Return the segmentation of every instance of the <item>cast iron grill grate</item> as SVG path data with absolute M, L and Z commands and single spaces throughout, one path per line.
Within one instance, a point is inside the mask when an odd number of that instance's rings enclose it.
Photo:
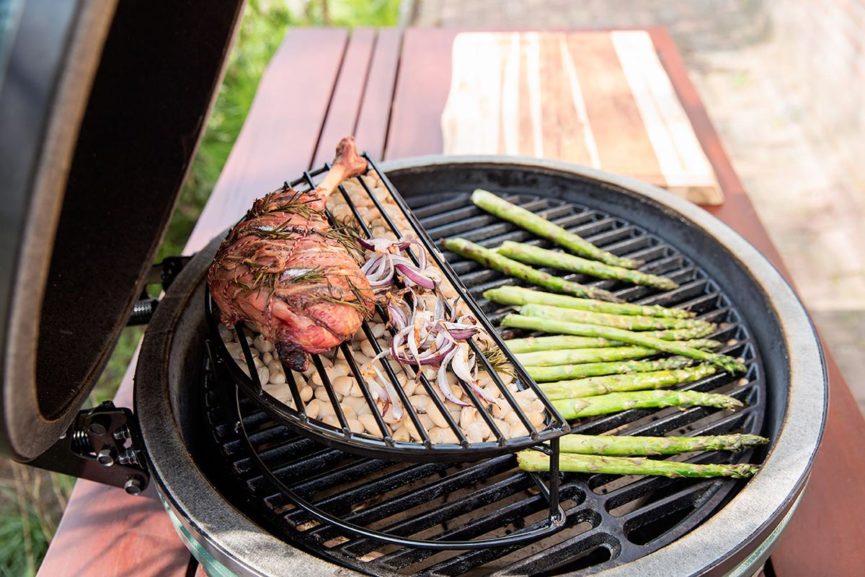
M 528 544 L 474 550 L 438 551 L 384 544 L 351 534 L 317 520 L 291 503 L 266 477 L 249 451 L 250 445 L 283 483 L 326 511 L 357 524 L 399 535 L 433 540 L 490 538 L 546 523 L 548 501 L 536 482 L 518 469 L 512 456 L 504 455 L 469 464 L 438 462 L 411 464 L 356 457 L 300 437 L 270 417 L 248 398 L 240 398 L 239 411 L 245 429 L 237 430 L 232 403 L 212 372 L 206 372 L 205 403 L 216 441 L 238 490 L 256 506 L 258 519 L 287 542 L 334 562 L 372 574 L 486 575 L 496 573 L 552 575 L 568 572 L 591 572 L 632 561 L 666 545 L 700 524 L 728 500 L 745 482 L 725 479 L 696 480 L 564 474 L 559 491 L 566 518 L 562 530 Z M 507 199 L 543 215 L 612 252 L 646 261 L 643 270 L 669 275 L 681 285 L 679 289 L 662 293 L 650 289 L 572 276 L 577 281 L 607 288 L 630 302 L 685 307 L 698 313 L 698 318 L 720 323 L 720 331 L 711 337 L 728 343 L 722 351 L 745 359 L 749 368 L 744 377 L 717 375 L 679 388 L 732 394 L 749 405 L 735 414 L 707 408 L 637 410 L 581 421 L 572 430 L 593 434 L 720 434 L 730 432 L 760 433 L 766 408 L 765 383 L 759 353 L 743 320 L 718 285 L 680 251 L 634 224 L 585 207 L 532 194 L 506 195 Z M 526 240 L 529 235 L 474 208 L 463 192 L 432 198 L 406 197 L 418 218 L 434 240 L 458 234 L 490 247 L 504 240 Z M 508 311 L 479 297 L 484 290 L 512 281 L 448 254 L 454 269 L 493 322 Z M 711 453 L 678 457 L 693 462 L 759 462 L 763 454 L 749 451 L 738 455 Z

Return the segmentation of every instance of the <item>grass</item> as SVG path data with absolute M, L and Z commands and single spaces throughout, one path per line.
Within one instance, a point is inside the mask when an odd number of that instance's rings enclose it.
M 180 254 L 191 231 L 218 178 L 250 107 L 262 73 L 287 31 L 293 26 L 393 26 L 398 18 L 399 0 L 310 0 L 290 5 L 304 5 L 299 12 L 293 12 L 285 0 L 248 0 L 234 47 L 229 59 L 224 80 L 164 239 L 157 254 L 157 262 L 166 256 Z M 0 577 L 28 577 L 34 575 L 49 544 L 74 483 L 73 478 L 45 472 L 9 462 L 0 462 Z M 91 403 L 95 404 L 113 397 L 144 331 L 140 326 L 125 329 L 91 396 Z

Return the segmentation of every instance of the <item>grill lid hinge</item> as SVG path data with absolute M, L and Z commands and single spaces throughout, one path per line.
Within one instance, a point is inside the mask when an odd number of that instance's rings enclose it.
M 185 265 L 191 260 L 192 256 L 167 257 L 161 262 L 153 265 L 147 277 L 146 285 L 161 285 L 163 290 L 167 290 Z M 134 307 L 131 315 L 127 323 L 128 327 L 148 324 L 159 303 L 159 299 L 150 296 L 145 288 Z
M 115 407 L 112 401 L 107 401 L 94 408 L 80 411 L 77 417 L 66 433 L 49 449 L 29 464 L 40 468 L 122 488 L 130 495 L 137 495 L 143 492 L 149 483 L 150 477 L 145 465 L 143 447 L 136 417 L 130 409 Z

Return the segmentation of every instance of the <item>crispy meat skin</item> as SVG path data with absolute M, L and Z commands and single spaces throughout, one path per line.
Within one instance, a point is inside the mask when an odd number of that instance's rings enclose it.
M 293 370 L 304 370 L 308 361 L 305 353 L 322 353 L 350 338 L 359 328 L 364 317 L 373 311 L 374 295 L 355 258 L 340 241 L 328 222 L 324 211 L 327 198 L 342 181 L 366 171 L 366 162 L 358 155 L 351 137 L 340 140 L 334 165 L 318 188 L 303 193 L 286 187 L 256 200 L 247 215 L 232 229 L 220 248 L 208 273 L 208 284 L 224 323 L 230 326 L 244 320 L 274 343 L 282 361 Z

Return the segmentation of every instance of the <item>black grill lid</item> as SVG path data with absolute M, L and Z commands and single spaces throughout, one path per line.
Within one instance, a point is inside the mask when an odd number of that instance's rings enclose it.
M 0 191 L 0 368 L 3 382 L 0 409 L 0 452 L 21 461 L 32 460 L 53 444 L 69 425 L 97 380 L 143 286 L 219 84 L 242 1 L 215 4 L 202 0 L 163 3 L 135 0 L 116 3 L 81 0 L 59 4 L 50 0 L 32 0 L 9 11 L 0 34 Z

